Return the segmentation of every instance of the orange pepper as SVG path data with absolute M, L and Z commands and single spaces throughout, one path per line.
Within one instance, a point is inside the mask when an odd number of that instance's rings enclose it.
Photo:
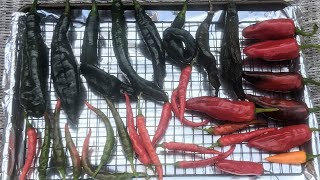
M 320 154 L 318 155 L 310 155 L 308 154 L 304 151 L 297 151 L 293 152 L 283 153 L 272 156 L 271 156 L 264 159 L 270 162 L 276 163 L 289 164 L 302 164 L 319 156 L 320 156 Z

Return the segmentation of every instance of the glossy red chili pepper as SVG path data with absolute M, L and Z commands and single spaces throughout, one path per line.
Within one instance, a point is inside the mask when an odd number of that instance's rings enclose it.
M 172 116 L 171 109 L 171 104 L 168 102 L 166 102 L 163 106 L 161 117 L 154 136 L 153 135 L 152 144 L 154 147 L 158 141 L 159 141 L 166 131 L 169 125 L 170 120 Z
M 277 39 L 291 38 L 295 36 L 295 35 L 310 36 L 315 35 L 319 27 L 315 24 L 313 27 L 313 31 L 309 33 L 303 31 L 296 27 L 295 26 L 294 21 L 291 19 L 287 19 L 282 18 L 278 19 L 271 19 L 259 22 L 255 24 L 253 24 L 243 29 L 242 34 L 245 38 L 264 40 Z
M 240 122 L 251 121 L 255 118 L 255 114 L 267 111 L 275 111 L 278 109 L 270 108 L 272 109 L 267 109 L 255 108 L 255 107 L 254 103 L 246 101 L 232 101 L 227 99 L 214 97 L 210 96 L 201 96 L 203 97 L 198 97 L 189 99 L 186 103 L 186 108 L 190 110 L 198 111 L 204 113 L 213 118 L 218 120 L 222 120 L 236 122 Z
M 289 126 L 273 131 L 269 132 L 258 137 L 252 139 L 248 142 L 248 146 L 252 147 L 266 151 L 273 152 L 284 152 L 294 147 L 299 146 L 310 140 L 312 136 L 312 130 L 314 129 L 310 129 L 307 125 L 303 124 L 298 124 L 300 125 L 295 125 Z
M 182 119 L 184 118 L 184 115 L 186 103 L 186 97 L 187 85 L 188 85 L 192 70 L 192 66 L 191 65 L 187 65 L 186 67 L 182 69 L 179 81 L 178 90 L 178 96 L 180 108 L 180 111 L 179 118 Z
M 292 38 L 288 38 L 286 39 L 274 40 L 270 40 L 262 42 L 259 42 L 248 46 L 242 51 L 248 56 L 254 58 L 259 58 L 270 61 L 277 61 L 294 59 L 298 57 L 299 57 L 299 46 L 297 43 L 296 39 Z
M 185 151 L 196 152 L 204 154 L 221 154 L 223 153 L 216 150 L 209 148 L 208 148 L 194 144 L 179 142 L 164 142 L 158 146 L 168 150 L 179 151 Z
M 262 96 L 246 95 L 246 98 L 250 101 L 254 102 L 257 105 L 261 107 L 268 108 L 277 108 L 280 110 L 275 112 L 271 112 L 263 113 L 267 116 L 272 118 L 273 119 L 280 120 L 288 122 L 297 123 L 301 123 L 305 122 L 305 121 L 309 115 L 309 113 L 315 112 L 320 110 L 320 108 L 311 108 L 309 109 L 305 102 L 299 101 L 276 98 L 266 97 Z
M 275 73 L 271 72 L 243 72 L 243 78 L 249 82 L 255 87 L 259 89 L 268 91 L 285 92 L 297 91 L 303 88 L 304 84 L 303 82 L 304 80 L 300 74 L 295 72 L 279 72 Z
M 260 163 L 252 162 L 248 161 L 244 161 L 226 160 L 223 160 L 219 161 L 215 164 L 218 169 L 225 172 L 236 175 L 253 175 L 258 176 L 263 174 L 264 170 L 263 165 Z
M 276 128 L 263 128 L 265 129 L 261 129 L 245 133 L 233 134 L 225 135 L 218 139 L 216 143 L 214 143 L 213 147 L 219 146 L 221 147 L 236 144 L 249 141 L 251 139 L 261 135 L 268 132 L 273 131 L 278 129 Z

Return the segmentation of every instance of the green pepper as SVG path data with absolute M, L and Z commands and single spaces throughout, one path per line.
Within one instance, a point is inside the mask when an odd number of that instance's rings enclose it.
M 130 82 L 137 92 L 143 92 L 143 94 L 149 98 L 154 99 L 160 101 L 168 101 L 168 98 L 165 92 L 155 84 L 140 77 L 137 73 L 133 68 L 130 61 L 128 50 L 128 43 L 126 35 L 126 24 L 124 14 L 123 4 L 122 4 L 121 0 L 112 0 L 112 35 L 113 49 L 120 68 L 123 73 L 126 74 Z
M 50 143 L 51 138 L 50 133 L 51 124 L 50 119 L 48 113 L 46 113 L 44 114 L 45 122 L 45 128 L 43 144 L 42 143 L 41 151 L 39 159 L 39 163 L 38 172 L 39 172 L 38 176 L 40 180 L 45 180 L 46 178 L 46 169 L 47 171 L 49 157 Z
M 46 96 L 47 90 L 48 68 L 48 49 L 45 43 L 41 34 L 40 23 L 41 19 L 37 12 L 36 8 L 38 0 L 34 0 L 32 7 L 26 16 L 26 25 L 24 35 L 23 47 L 22 60 L 21 75 L 20 80 L 20 100 L 21 104 L 25 109 L 28 115 L 38 118 L 43 116 L 46 110 Z
M 209 82 L 215 89 L 215 96 L 218 96 L 219 89 L 221 84 L 220 83 L 218 76 L 218 70 L 216 66 L 216 60 L 212 53 L 211 54 L 209 43 L 209 30 L 210 24 L 214 15 L 214 13 L 212 10 L 212 5 L 210 0 L 210 11 L 209 11 L 207 16 L 203 22 L 200 25 L 197 30 L 196 35 L 196 41 L 198 48 L 197 62 L 199 62 L 205 69 L 207 71 Z
M 92 8 L 86 21 L 86 23 L 84 35 L 83 39 L 82 52 L 80 59 L 81 63 L 95 65 L 99 65 L 97 50 L 98 50 L 97 46 L 97 42 L 100 29 L 100 24 L 99 15 L 96 2 L 95 0 L 92 0 Z
M 114 132 L 112 128 L 111 124 L 107 116 L 100 110 L 94 107 L 90 104 L 87 102 L 85 102 L 85 103 L 89 109 L 97 114 L 103 121 L 106 127 L 107 134 L 106 141 L 104 148 L 102 157 L 100 158 L 100 162 L 97 168 L 93 174 L 92 177 L 94 177 L 98 174 L 100 170 L 108 161 L 112 153 L 115 143 L 115 139 Z
M 84 89 L 83 85 L 81 82 L 80 76 L 78 70 L 78 66 L 70 44 L 67 37 L 67 34 L 71 20 L 70 17 L 70 7 L 69 0 L 66 0 L 66 5 L 64 13 L 60 17 L 56 26 L 54 30 L 53 36 L 53 40 L 51 46 L 51 68 L 52 78 L 55 90 L 62 103 L 62 106 L 68 116 L 68 118 L 71 122 L 75 123 L 77 122 L 80 110 L 83 103 L 82 97 L 83 95 L 82 89 Z
M 177 28 L 182 29 L 185 23 L 185 16 L 187 9 L 187 7 L 189 0 L 185 0 L 185 1 L 181 10 L 178 14 L 174 20 L 171 24 L 172 29 L 173 28 Z

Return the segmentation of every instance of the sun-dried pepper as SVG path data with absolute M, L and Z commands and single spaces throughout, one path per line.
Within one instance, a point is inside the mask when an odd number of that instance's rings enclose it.
M 47 113 L 44 114 L 45 120 L 45 127 L 44 138 L 43 143 L 41 147 L 41 151 L 39 159 L 39 163 L 38 172 L 39 172 L 38 176 L 40 180 L 45 180 L 46 178 L 46 171 L 48 167 L 49 155 L 50 145 L 51 137 L 50 132 L 51 134 L 51 123 L 50 121 L 49 114 Z

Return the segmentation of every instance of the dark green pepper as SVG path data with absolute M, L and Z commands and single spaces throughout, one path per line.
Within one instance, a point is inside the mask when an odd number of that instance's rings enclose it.
M 83 104 L 82 95 L 82 89 L 83 89 L 79 73 L 78 66 L 76 61 L 71 47 L 67 37 L 67 34 L 71 20 L 70 19 L 70 7 L 69 0 L 67 0 L 64 14 L 62 14 L 55 28 L 53 36 L 53 40 L 51 46 L 51 70 L 54 87 L 55 90 L 62 103 L 62 106 L 68 116 L 68 118 L 71 122 L 76 123 L 78 119 L 80 109 Z
M 99 65 L 97 50 L 97 42 L 100 29 L 100 24 L 99 15 L 96 2 L 95 0 L 92 0 L 92 8 L 86 21 L 86 23 L 83 41 L 82 49 L 82 53 L 80 59 L 81 63 L 89 64 L 94 65 Z
M 46 113 L 44 114 L 45 122 L 45 127 L 44 138 L 43 143 L 41 147 L 41 151 L 39 159 L 39 163 L 38 172 L 39 172 L 38 176 L 40 180 L 45 180 L 46 178 L 46 172 L 48 165 L 49 155 L 51 136 L 50 137 L 51 128 L 51 124 L 50 119 L 48 113 Z
M 102 95 L 110 98 L 116 100 L 123 99 L 124 95 L 124 92 L 126 92 L 131 96 L 135 95 L 135 91 L 134 90 L 131 86 L 124 83 L 114 76 L 107 73 L 101 69 L 93 65 L 82 63 L 80 66 L 81 73 L 85 78 L 88 84 L 88 86 Z
M 154 83 L 155 83 L 161 88 L 163 88 L 163 83 L 166 73 L 165 56 L 165 52 L 160 35 L 154 23 L 150 17 L 145 13 L 145 11 L 138 2 L 137 0 L 133 0 L 135 10 L 135 14 L 136 22 L 140 31 L 140 33 L 145 44 L 149 52 L 150 52 L 153 66 L 154 74 L 153 79 L 154 77 Z
M 236 6 L 233 2 L 227 5 L 227 10 L 226 17 L 224 31 L 221 47 L 220 61 L 222 68 L 222 76 L 226 81 L 233 89 L 234 92 L 240 100 L 245 100 L 245 94 L 242 85 L 242 63 L 240 47 L 239 42 L 239 21 Z
M 209 28 L 212 21 L 213 15 L 214 17 L 214 13 L 212 10 L 212 5 L 210 1 L 210 11 L 209 11 L 207 16 L 203 22 L 200 25 L 197 30 L 196 35 L 196 41 L 198 48 L 197 62 L 203 66 L 207 72 L 208 76 L 209 82 L 215 89 L 215 96 L 218 96 L 219 89 L 221 84 L 220 83 L 218 75 L 218 70 L 216 66 L 216 60 L 212 53 L 211 54 L 209 43 Z
M 181 10 L 177 15 L 173 22 L 171 23 L 171 27 L 173 28 L 177 28 L 182 29 L 185 23 L 185 16 L 187 9 L 187 7 L 189 0 L 185 0 L 185 1 Z
M 165 92 L 161 89 L 155 84 L 140 77 L 137 73 L 133 68 L 130 61 L 128 50 L 128 42 L 126 36 L 126 24 L 124 14 L 123 4 L 122 4 L 121 0 L 112 0 L 112 36 L 113 48 L 117 61 L 118 59 L 119 66 L 122 72 L 127 75 L 127 77 L 130 81 L 130 82 L 136 90 L 138 92 L 142 92 L 146 97 L 154 99 L 160 101 L 168 101 L 168 98 Z
M 32 7 L 27 14 L 26 19 L 26 27 L 24 35 L 24 39 L 22 61 L 21 75 L 20 82 L 20 100 L 21 104 L 25 109 L 28 115 L 38 118 L 43 116 L 46 110 L 46 96 L 47 90 L 48 68 L 48 49 L 45 43 L 41 34 L 40 24 L 41 18 L 37 13 L 36 8 L 38 0 L 34 0 Z

